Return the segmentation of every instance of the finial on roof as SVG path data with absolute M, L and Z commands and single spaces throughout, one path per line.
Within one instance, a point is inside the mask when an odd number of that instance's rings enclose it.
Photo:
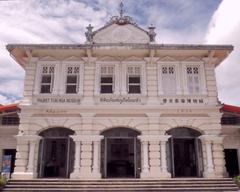
M 86 27 L 87 31 L 86 33 L 85 31 L 86 40 L 87 38 L 87 43 L 92 43 L 93 41 L 93 30 L 92 32 L 93 26 L 90 24 Z
M 120 18 L 124 17 L 123 16 L 124 9 L 123 8 L 124 6 L 123 1 L 121 1 L 119 6 L 119 10 Z
M 109 24 L 115 23 L 119 25 L 131 24 L 136 25 L 136 24 L 130 16 L 128 16 L 124 15 L 124 5 L 122 0 L 119 5 L 119 16 L 113 16 L 108 23 Z
M 149 24 L 151 25 L 147 28 L 149 29 L 148 33 L 150 38 L 150 42 L 155 42 L 155 40 L 156 34 L 154 30 L 155 30 L 155 28 L 153 24 Z

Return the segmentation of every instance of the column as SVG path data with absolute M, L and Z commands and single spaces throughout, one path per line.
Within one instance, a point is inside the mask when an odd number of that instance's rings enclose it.
M 205 156 L 204 154 L 205 162 L 206 162 L 204 168 L 203 177 L 207 178 L 211 178 L 215 177 L 214 167 L 213 160 L 212 142 L 212 138 L 215 136 L 209 135 L 203 135 L 199 137 L 201 140 L 203 144 L 204 146 L 205 144 Z
M 166 156 L 166 142 L 165 141 L 161 141 L 160 143 L 161 147 L 161 166 L 162 172 L 166 172 L 167 171 Z
M 100 161 L 100 155 L 99 157 L 100 151 L 100 141 L 93 141 L 93 161 L 92 172 L 95 178 L 101 178 L 100 169 L 100 165 L 99 167 Z
M 156 179 L 160 177 L 161 174 L 160 157 L 161 159 L 160 154 L 160 141 L 158 140 L 150 140 L 149 143 L 149 156 L 150 172 L 150 177 L 154 179 Z
M 167 135 L 161 135 L 159 136 L 160 142 L 160 147 L 161 151 L 160 149 L 161 155 L 160 154 L 161 158 L 161 178 L 170 178 L 171 176 L 172 175 L 168 172 L 167 167 L 167 147 L 166 143 L 171 136 Z
M 223 142 L 223 137 L 217 136 L 213 139 L 212 149 L 213 151 L 213 160 L 215 175 L 215 177 L 222 178 L 224 176 L 224 172 L 226 171 L 224 155 Z
M 80 171 L 79 178 L 83 179 L 87 179 L 91 178 L 92 170 L 92 141 L 90 140 L 83 140 L 85 141 L 81 141 L 81 150 L 80 167 Z
M 75 178 L 73 179 L 79 178 L 80 168 L 80 157 L 81 145 L 81 141 L 77 140 L 77 137 L 75 136 L 71 136 L 73 139 L 75 143 L 75 154 L 74 165 L 74 169 L 72 173 L 70 174 L 70 178 Z
M 142 162 L 143 166 L 142 164 L 141 178 L 143 178 L 149 174 L 149 162 L 148 151 L 149 153 L 148 148 L 148 141 L 141 141 L 142 151 L 142 156 L 143 164 Z
M 207 172 L 210 173 L 214 171 L 213 159 L 212 154 L 212 143 L 211 141 L 207 141 L 205 142 L 206 148 L 206 153 L 207 157 L 206 155 L 207 161 Z
M 138 138 L 141 142 L 141 170 L 140 177 L 143 178 L 148 178 L 149 176 L 149 144 L 147 136 L 138 136 Z
M 32 174 L 34 166 L 34 164 L 33 166 L 34 162 L 35 148 L 35 146 L 36 142 L 34 141 L 30 141 L 29 144 L 30 145 L 29 148 L 28 164 L 27 168 L 27 172 L 31 172 Z

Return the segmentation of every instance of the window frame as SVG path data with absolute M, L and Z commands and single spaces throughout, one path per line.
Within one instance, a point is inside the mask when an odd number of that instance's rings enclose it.
M 49 57 L 45 57 L 47 58 L 42 58 L 41 60 L 37 61 L 36 72 L 35 78 L 35 82 L 33 94 L 36 95 L 53 95 L 57 94 L 58 87 L 59 75 L 58 73 L 59 69 L 60 62 Z M 42 71 L 43 67 L 54 67 L 54 73 L 51 75 L 53 75 L 52 86 L 52 92 L 50 93 L 41 93 L 41 89 Z
M 67 65 L 66 70 L 65 74 L 66 72 L 65 88 L 65 94 L 77 94 L 79 90 L 79 84 L 80 72 L 80 68 L 79 66 L 68 66 Z M 76 77 L 76 83 L 69 83 L 68 81 L 68 77 Z M 75 92 L 68 92 L 68 86 L 75 86 Z M 68 73 L 68 71 L 70 67 L 74 68 L 73 69 L 73 73 L 71 74 Z M 75 68 L 78 68 L 78 71 L 76 72 L 75 73 Z
M 63 95 L 69 95 L 67 96 L 74 95 L 78 95 L 82 96 L 83 95 L 84 77 L 84 61 L 80 60 L 79 61 L 73 60 L 62 61 L 62 70 L 61 74 L 63 74 L 63 76 L 60 87 L 60 94 Z M 77 78 L 76 93 L 68 93 L 66 92 L 67 86 L 68 68 L 70 67 L 79 67 L 79 70 L 77 74 Z
M 55 69 L 56 71 L 55 66 L 42 66 L 41 71 L 40 84 L 40 89 L 39 93 L 42 94 L 51 94 L 53 91 L 54 77 L 55 71 Z M 49 88 L 49 92 L 42 92 L 42 87 L 44 86 L 50 86 Z M 44 77 L 50 77 L 50 82 L 43 82 Z M 47 68 L 47 72 L 45 73 L 43 72 L 44 68 Z M 50 72 L 50 68 L 53 68 L 53 72 Z
M 95 96 L 106 95 L 119 95 L 120 93 L 120 80 L 119 73 L 120 75 L 119 68 L 120 62 L 118 61 L 98 61 L 96 62 L 95 79 L 95 85 L 94 94 Z M 112 88 L 113 92 L 111 93 L 101 93 L 101 76 L 102 78 L 101 68 L 103 67 L 113 67 L 113 86 Z M 107 75 L 102 75 L 104 76 L 109 76 Z
M 205 95 L 207 94 L 206 83 L 204 67 L 204 62 L 200 60 L 201 61 L 183 61 L 182 64 L 182 69 L 184 90 L 184 94 L 187 95 Z M 190 93 L 188 86 L 188 79 L 187 68 L 190 67 L 198 67 L 199 87 L 199 92 L 196 92 Z
M 158 70 L 158 95 L 160 96 L 167 95 L 172 96 L 177 95 L 181 95 L 182 93 L 182 83 L 180 71 L 179 72 L 180 66 L 180 62 L 178 61 L 176 61 L 171 58 L 167 58 L 167 60 L 162 60 L 158 61 L 157 72 Z M 164 67 L 174 67 L 175 77 L 175 94 L 167 94 L 164 92 L 163 85 L 164 81 L 163 83 L 162 68 Z
M 115 72 L 114 71 L 115 71 L 115 67 L 110 65 L 106 65 L 104 66 L 100 66 L 100 86 L 99 84 L 100 88 L 99 86 L 100 92 L 100 94 L 113 94 L 115 89 L 115 75 L 114 77 Z M 102 68 L 104 68 L 105 67 L 107 71 L 108 69 L 109 68 L 113 68 L 112 71 L 113 71 L 112 74 L 109 73 L 108 75 L 108 73 L 104 74 L 102 74 Z M 110 92 L 102 92 L 102 87 L 105 86 L 111 86 L 111 90 L 113 91 Z M 111 78 L 112 80 L 111 84 L 110 82 L 102 82 L 102 78 Z
M 5 115 L 7 116 L 2 116 L 1 121 L 1 125 L 6 126 L 10 126 L 19 125 L 20 124 L 20 120 L 18 116 Z M 6 120 L 3 119 L 6 118 Z M 11 119 L 12 118 L 14 119 Z
M 128 65 L 127 68 L 126 76 L 127 80 L 126 79 L 127 94 L 140 94 L 141 96 L 142 90 L 142 79 L 141 70 L 142 72 L 141 66 L 132 65 Z M 134 68 L 139 67 L 140 73 L 138 74 L 130 74 L 128 73 L 128 69 L 129 67 L 133 67 Z M 140 88 L 139 90 L 141 91 L 138 93 L 130 93 L 130 86 L 139 86 Z M 130 83 L 129 80 L 130 80 L 129 78 L 132 77 L 139 77 L 139 83 Z
M 145 96 L 147 95 L 147 87 L 146 70 L 146 61 L 142 60 L 144 61 L 124 61 L 122 64 L 122 70 L 121 78 L 122 76 L 121 83 L 122 81 L 121 89 L 121 93 L 122 95 L 126 95 Z M 140 93 L 129 93 L 129 80 L 128 67 L 139 67 L 140 69 L 140 75 L 139 73 L 140 79 Z M 132 76 L 134 76 L 133 74 Z

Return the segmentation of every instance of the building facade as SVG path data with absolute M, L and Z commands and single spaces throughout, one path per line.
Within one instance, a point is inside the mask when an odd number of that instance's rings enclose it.
M 129 177 L 133 178 L 156 179 L 175 177 L 223 177 L 226 171 L 225 166 L 220 107 L 218 101 L 214 70 L 228 55 L 234 48 L 229 45 L 189 45 L 159 44 L 155 42 L 156 34 L 152 26 L 146 31 L 133 22 L 132 18 L 120 14 L 120 16 L 113 17 L 106 25 L 94 32 L 91 25 L 87 26 L 86 43 L 82 44 L 11 44 L 6 46 L 13 58 L 23 67 L 26 72 L 24 91 L 24 96 L 19 106 L 21 109 L 19 131 L 16 137 L 17 149 L 14 173 L 11 176 L 16 179 L 23 179 L 55 177 L 86 179 L 113 178 Z
M 234 176 L 239 175 L 240 171 L 240 107 L 233 106 L 229 105 L 224 105 L 221 110 L 223 114 L 221 121 L 222 127 L 222 133 L 224 136 L 224 149 L 226 165 L 227 176 L 233 177 Z

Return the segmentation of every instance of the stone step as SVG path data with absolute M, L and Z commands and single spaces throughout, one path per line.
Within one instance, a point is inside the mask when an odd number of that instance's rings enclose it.
M 125 186 L 132 187 L 146 187 L 150 186 L 159 187 L 173 187 L 171 186 L 183 187 L 187 186 L 192 187 L 210 187 L 215 186 L 217 185 L 215 184 L 200 184 L 202 185 L 196 184 L 185 184 L 187 185 L 181 184 L 171 184 L 173 185 L 165 184 L 145 184 L 139 183 L 138 185 L 134 184 L 135 185 L 121 185 L 117 184 L 109 185 L 95 184 L 97 185 L 78 184 L 65 184 L 57 185 L 47 184 L 41 185 L 37 184 L 33 185 L 26 185 L 20 184 L 22 185 L 16 184 L 9 184 L 6 186 L 11 187 L 27 187 L 25 186 L 32 187 L 54 187 L 58 188 L 62 186 L 67 187 L 90 187 L 94 188 L 101 187 L 123 187 L 121 186 L 127 187 Z M 233 183 L 231 184 L 219 184 L 216 186 L 221 187 L 234 186 L 236 185 Z
M 129 188 L 122 188 L 102 189 L 83 188 L 79 189 L 67 189 L 69 188 L 55 189 L 48 188 L 44 189 L 31 189 L 27 188 L 23 189 L 3 189 L 3 192 L 27 192 L 35 192 L 39 191 L 44 192 L 53 191 L 51 192 L 66 191 L 70 191 L 89 192 L 102 192 L 106 191 L 113 192 L 131 192 L 135 191 L 140 192 L 149 192 L 147 191 L 156 192 L 184 192 L 189 191 L 194 192 L 192 191 L 201 192 L 214 192 L 212 191 L 219 192 L 227 192 L 225 191 L 234 192 L 238 192 L 238 189 L 234 188 L 219 188 L 215 187 L 213 188 L 199 188 L 201 189 L 193 188 L 150 188 L 141 188 L 137 189 Z
M 112 192 L 128 192 L 126 191 L 135 192 L 144 192 L 148 191 L 155 192 L 161 191 L 170 192 L 199 191 L 210 192 L 210 191 L 221 192 L 228 191 L 237 192 L 238 188 L 232 179 L 211 179 L 189 178 L 184 179 L 153 180 L 129 179 L 118 179 L 120 180 L 113 179 L 91 180 L 83 180 L 61 179 L 43 179 L 21 180 L 10 180 L 2 191 L 7 192 L 11 192 L 15 191 L 18 192 L 22 191 L 31 192 L 42 191 L 40 192 L 55 191 L 64 191 L 97 192 L 102 192 L 107 191 Z

